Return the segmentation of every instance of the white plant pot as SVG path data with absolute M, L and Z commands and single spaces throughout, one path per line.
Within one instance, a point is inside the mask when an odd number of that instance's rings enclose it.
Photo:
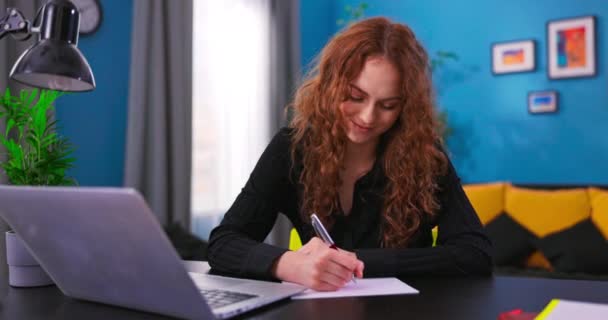
M 5 233 L 6 245 L 6 251 L 9 276 L 9 285 L 15 287 L 27 287 L 42 286 L 54 284 L 52 280 L 31 254 L 19 236 L 12 231 L 8 231 Z

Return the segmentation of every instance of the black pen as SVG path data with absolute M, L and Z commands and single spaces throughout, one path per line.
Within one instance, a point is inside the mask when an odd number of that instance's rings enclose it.
M 337 250 L 338 250 L 338 248 L 335 244 L 333 240 L 325 228 L 320 220 L 314 212 L 312 215 L 311 213 L 311 223 L 316 234 L 327 244 L 329 244 L 330 248 Z M 351 279 L 356 285 L 356 283 L 355 276 L 353 275 Z

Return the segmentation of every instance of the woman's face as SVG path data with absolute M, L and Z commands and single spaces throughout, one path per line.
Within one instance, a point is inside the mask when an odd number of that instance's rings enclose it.
M 401 111 L 400 103 L 401 99 L 399 87 L 400 79 L 398 71 L 392 63 L 382 57 L 372 57 L 367 60 L 361 72 L 355 80 L 350 83 L 350 93 L 346 101 L 340 104 L 340 109 L 344 116 L 347 136 L 351 143 L 358 144 L 377 144 L 381 135 L 390 129 L 397 120 Z

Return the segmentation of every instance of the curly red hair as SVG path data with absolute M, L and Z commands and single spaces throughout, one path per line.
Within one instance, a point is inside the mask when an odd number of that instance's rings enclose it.
M 354 24 L 332 38 L 322 51 L 316 64 L 301 87 L 297 91 L 292 105 L 293 117 L 290 125 L 293 129 L 291 154 L 292 160 L 301 157 L 302 169 L 299 180 L 303 187 L 301 210 L 302 218 L 307 220 L 310 212 L 315 212 L 329 225 L 333 225 L 334 217 L 330 214 L 340 208 L 338 191 L 342 182 L 339 173 L 343 162 L 347 138 L 339 105 L 349 97 L 349 85 L 360 73 L 367 59 L 373 57 L 383 57 L 395 65 L 401 76 L 401 113 L 396 123 L 382 137 L 383 145 L 379 159 L 388 181 L 384 194 L 382 236 L 381 242 L 383 247 L 405 247 L 425 216 L 433 216 L 440 207 L 436 195 L 438 190 L 437 177 L 445 172 L 447 159 L 437 145 L 440 138 L 438 133 L 428 55 L 409 28 L 402 24 L 394 23 L 385 18 L 371 18 Z

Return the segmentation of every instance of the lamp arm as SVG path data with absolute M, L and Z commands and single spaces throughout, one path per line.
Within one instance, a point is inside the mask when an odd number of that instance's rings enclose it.
M 18 9 L 12 8 L 7 8 L 6 15 L 0 19 L 0 39 L 4 38 L 8 34 L 10 34 L 17 40 L 23 41 L 28 39 L 31 35 L 32 31 L 31 28 L 31 24 Z

